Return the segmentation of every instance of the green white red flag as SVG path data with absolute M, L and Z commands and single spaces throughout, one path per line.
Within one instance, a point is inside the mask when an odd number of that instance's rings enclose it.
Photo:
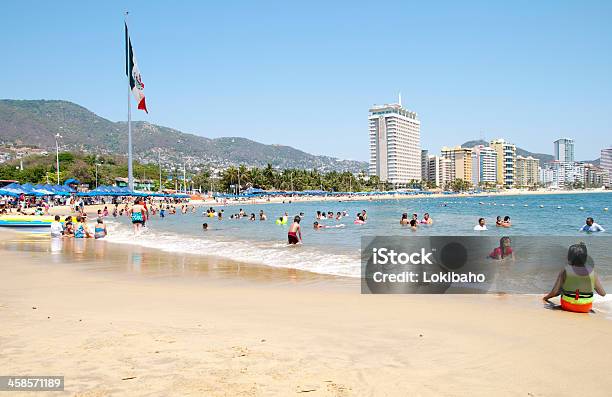
M 144 92 L 144 86 L 132 47 L 128 31 L 128 27 L 126 22 L 125 27 L 126 55 L 126 74 L 129 78 L 130 89 L 136 100 L 138 109 L 144 110 L 148 114 Z

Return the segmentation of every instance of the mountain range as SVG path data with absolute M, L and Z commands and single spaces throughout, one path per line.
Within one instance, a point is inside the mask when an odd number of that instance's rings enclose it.
M 359 172 L 367 169 L 367 162 L 339 159 L 327 156 L 313 155 L 289 146 L 264 144 L 240 137 L 226 137 L 213 139 L 142 121 L 136 121 L 132 123 L 134 157 L 143 162 L 157 162 L 159 157 L 165 165 L 187 163 L 192 166 L 199 165 L 215 168 L 222 168 L 232 165 L 265 166 L 269 163 L 276 168 L 292 168 L 315 169 L 322 171 L 344 171 Z M 5 144 L 20 145 L 55 151 L 55 136 L 58 132 L 62 136 L 60 143 L 63 150 L 74 150 L 89 153 L 112 154 L 125 153 L 127 144 L 127 122 L 114 122 L 99 116 L 87 109 L 74 103 L 60 100 L 0 100 L 0 143 Z

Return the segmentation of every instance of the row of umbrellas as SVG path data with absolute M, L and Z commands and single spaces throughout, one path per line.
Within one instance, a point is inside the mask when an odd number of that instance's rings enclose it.
M 59 185 L 41 184 L 33 185 L 28 183 L 24 184 L 12 183 L 8 185 L 0 188 L 0 196 L 5 196 L 18 197 L 22 195 L 39 197 L 48 196 L 66 196 L 75 195 L 85 197 L 116 196 L 134 196 L 143 197 L 147 196 L 160 197 L 185 198 L 190 197 L 186 194 L 178 193 L 172 194 L 141 192 L 133 191 L 127 187 L 109 186 L 101 186 L 93 190 L 86 192 L 78 192 L 69 186 L 65 185 Z
M 12 183 L 1 188 L 0 189 L 0 195 L 16 197 L 23 195 L 29 195 L 38 197 L 45 196 L 68 196 L 75 193 L 75 190 L 68 186 L 64 185 L 52 185 L 48 184 L 44 185 L 38 184 L 39 185 L 34 185 L 27 183 L 22 185 L 17 183 Z

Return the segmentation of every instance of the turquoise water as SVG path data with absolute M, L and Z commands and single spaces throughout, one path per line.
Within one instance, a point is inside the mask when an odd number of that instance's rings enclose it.
M 127 218 L 111 219 L 109 241 L 143 245 L 167 250 L 219 256 L 237 260 L 346 276 L 358 277 L 360 273 L 360 236 L 387 235 L 413 236 L 426 235 L 508 235 L 512 236 L 549 235 L 598 237 L 578 232 L 588 215 L 609 231 L 601 235 L 612 234 L 612 213 L 603 209 L 612 207 L 612 193 L 474 197 L 473 196 L 392 200 L 343 202 L 339 201 L 266 204 L 262 205 L 216 206 L 217 210 L 224 208 L 224 220 L 205 217 L 201 214 L 207 207 L 198 207 L 196 213 L 169 215 L 164 219 L 154 216 L 145 232 L 135 239 Z M 292 218 L 301 212 L 305 214 L 302 224 L 304 245 L 289 248 L 286 243 L 287 225 L 276 225 L 274 221 L 285 212 Z M 424 212 L 430 212 L 434 225 L 420 225 L 417 231 L 398 225 L 402 212 L 418 214 L 420 220 Z M 341 220 L 324 220 L 318 222 L 331 226 L 345 224 L 341 227 L 314 231 L 312 225 L 317 211 L 347 211 L 349 215 Z M 242 207 L 247 214 L 263 211 L 269 216 L 267 221 L 250 221 L 246 218 L 231 220 L 230 215 L 237 212 Z M 495 217 L 499 216 L 511 216 L 513 226 L 509 229 L 495 227 Z M 363 209 L 368 212 L 368 222 L 364 225 L 353 225 L 355 214 Z M 472 231 L 479 217 L 486 218 L 489 230 L 484 232 Z M 202 222 L 208 222 L 210 230 L 202 231 Z

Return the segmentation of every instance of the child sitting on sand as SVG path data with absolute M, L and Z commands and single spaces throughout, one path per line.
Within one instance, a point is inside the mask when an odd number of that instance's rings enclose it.
M 594 293 L 594 291 L 603 296 L 607 295 L 599 279 L 595 272 L 593 265 L 587 263 L 587 247 L 583 242 L 569 247 L 567 257 L 567 264 L 564 269 L 560 272 L 553 288 L 543 299 L 545 302 L 550 303 L 549 299 L 561 295 L 561 309 L 568 311 L 582 313 L 591 312 Z

